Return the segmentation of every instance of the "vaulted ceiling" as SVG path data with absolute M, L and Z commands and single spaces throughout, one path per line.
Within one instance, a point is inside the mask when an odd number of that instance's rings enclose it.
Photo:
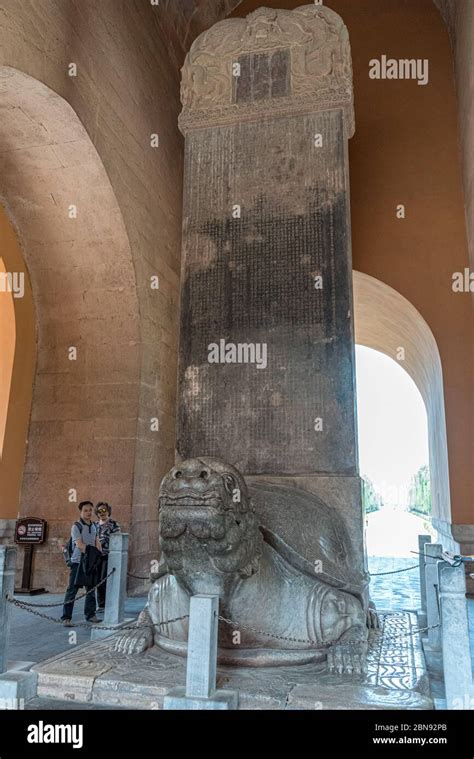
M 161 0 L 161 5 L 171 14 L 174 27 L 181 32 L 180 37 L 185 50 L 189 49 L 191 43 L 197 35 L 228 15 L 240 4 L 241 0 Z M 440 11 L 451 33 L 454 31 L 455 0 L 433 0 Z M 262 0 L 263 7 L 266 0 Z
M 192 42 L 200 33 L 228 15 L 242 0 L 161 0 L 160 5 L 165 11 L 170 24 L 178 35 L 184 50 L 188 50 Z

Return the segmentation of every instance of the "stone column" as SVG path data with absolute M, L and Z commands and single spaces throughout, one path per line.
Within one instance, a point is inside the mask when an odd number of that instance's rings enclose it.
M 348 168 L 348 140 L 354 133 L 352 70 L 348 32 L 340 17 L 327 7 L 311 4 L 291 11 L 261 8 L 244 19 L 231 19 L 218 23 L 195 40 L 183 68 L 181 129 L 186 138 L 184 195 L 183 266 L 178 453 L 182 458 L 204 455 L 225 459 L 256 481 L 269 480 L 310 490 L 341 514 L 354 544 L 352 565 L 363 571 L 363 525 L 357 449 L 350 212 Z
M 466 599 L 466 583 L 464 565 L 456 567 L 445 565 L 440 567 L 440 604 L 441 608 L 443 667 L 446 696 L 446 705 L 448 709 L 468 710 L 474 708 L 474 695 L 472 679 L 472 664 L 470 650 L 469 628 Z

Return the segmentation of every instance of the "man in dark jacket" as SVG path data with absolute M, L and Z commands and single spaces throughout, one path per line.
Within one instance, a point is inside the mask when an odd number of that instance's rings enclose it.
M 80 520 L 74 523 L 71 529 L 71 536 L 73 548 L 70 564 L 69 584 L 65 595 L 62 619 L 65 626 L 71 626 L 74 602 L 80 586 L 76 583 L 85 582 L 86 591 L 90 591 L 96 584 L 96 574 L 81 578 L 78 574 L 81 567 L 81 560 L 89 546 L 100 552 L 101 547 L 98 535 L 98 526 L 92 521 L 93 511 L 93 504 L 89 501 L 79 503 Z M 85 597 L 85 616 L 87 621 L 93 623 L 101 622 L 96 616 L 96 606 L 95 595 L 92 591 Z

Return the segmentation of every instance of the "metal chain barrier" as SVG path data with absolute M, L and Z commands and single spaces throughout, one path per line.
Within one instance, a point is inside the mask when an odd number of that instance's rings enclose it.
M 385 572 L 375 573 L 374 574 L 370 573 L 369 572 L 370 577 L 375 577 L 379 576 L 390 575 L 404 572 L 419 568 L 419 564 L 417 564 L 412 566 L 395 570 Z
M 238 623 L 219 614 L 218 619 L 236 629 L 245 629 L 266 637 L 287 642 L 300 643 L 311 646 L 312 650 L 319 650 L 324 651 L 339 643 L 339 640 L 334 640 L 319 646 L 314 645 L 316 641 L 288 636 L 281 636 L 265 631 L 260 630 L 252 626 Z M 119 632 L 130 630 L 149 629 L 168 625 L 189 618 L 188 614 L 182 616 L 151 625 L 139 625 L 135 624 L 118 628 L 114 626 L 105 626 L 101 624 L 92 624 L 88 622 L 80 623 L 71 623 L 67 628 L 80 628 L 108 630 Z M 58 624 L 63 624 L 63 620 L 49 616 L 32 608 L 40 605 L 27 604 L 12 597 L 7 597 L 7 601 L 13 605 L 43 619 Z M 410 637 L 440 627 L 440 623 L 413 630 L 409 632 L 383 638 L 384 642 L 396 641 L 402 638 Z M 358 646 L 366 641 L 348 641 L 340 644 L 349 647 Z M 391 615 L 386 613 L 383 617 L 392 616 L 398 616 L 396 612 Z M 381 640 L 383 633 L 379 633 Z
M 419 568 L 419 564 L 417 564 L 409 567 L 385 572 L 375 573 L 368 573 L 370 577 L 374 577 L 395 574 L 413 570 Z M 135 575 L 131 573 L 127 573 L 128 577 L 139 580 L 150 580 L 150 576 L 144 577 Z M 336 577 L 325 572 L 322 573 L 335 580 L 339 583 L 344 584 L 344 579 Z
M 37 604 L 31 603 L 24 601 L 16 601 L 15 604 L 16 605 L 24 607 L 41 608 L 47 608 L 62 607 L 64 604 L 64 600 L 58 603 L 42 604 Z M 91 593 L 95 592 L 96 589 L 105 583 L 108 579 L 115 571 L 115 567 L 104 579 L 99 582 L 92 588 L 88 591 L 75 597 L 74 602 L 81 600 Z
M 321 646 L 314 646 L 314 641 L 307 639 L 302 639 L 285 636 L 280 636 L 264 631 L 258 629 L 248 625 L 238 623 L 230 619 L 218 615 L 219 620 L 237 629 L 246 629 L 258 634 L 275 639 L 306 644 L 311 645 L 314 650 L 325 650 L 340 642 L 337 640 L 331 641 Z M 440 627 L 440 623 L 423 628 L 419 628 L 406 633 L 402 633 L 384 638 L 384 641 L 395 641 L 401 638 L 409 637 L 426 632 L 435 628 Z M 350 641 L 340 644 L 346 646 L 356 646 L 365 641 Z M 397 612 L 392 614 L 384 614 L 384 617 L 391 616 L 398 616 Z M 380 638 L 382 638 L 382 633 L 380 632 Z
M 403 568 L 386 572 L 375 573 L 373 574 L 369 573 L 370 577 L 375 577 L 379 576 L 395 574 L 419 568 L 419 563 L 406 568 Z M 446 564 L 455 568 L 459 567 L 463 562 L 463 560 L 468 560 L 473 557 L 454 556 L 452 562 L 445 559 L 441 560 Z M 435 559 L 435 561 L 440 561 L 441 559 Z
M 326 650 L 338 642 L 337 640 L 331 641 L 320 646 L 315 646 L 315 640 L 297 638 L 290 636 L 281 636 L 265 631 L 260 630 L 252 626 L 238 623 L 232 620 L 219 615 L 218 619 L 224 623 L 236 629 L 245 629 L 262 636 L 293 643 L 299 643 L 310 646 L 314 650 Z M 7 597 L 7 601 L 18 608 L 22 609 L 42 618 L 57 624 L 63 624 L 63 621 L 35 610 L 39 608 L 51 608 L 63 606 L 63 602 L 48 604 L 35 604 L 18 600 L 13 597 Z M 427 632 L 432 629 L 440 627 L 440 623 L 403 633 L 384 639 L 389 642 Z M 171 623 L 187 619 L 190 615 L 186 615 L 152 625 L 140 625 L 140 629 L 163 627 Z M 91 589 L 76 597 L 75 602 L 84 598 L 106 582 L 115 571 L 113 568 L 109 574 Z M 389 575 L 412 570 L 419 567 L 419 563 L 410 567 L 371 575 L 372 577 L 385 575 Z M 134 630 L 139 629 L 136 624 L 118 628 L 114 626 L 105 626 L 100 623 L 99 629 L 106 630 Z M 76 623 L 71 622 L 68 627 L 73 627 L 92 629 L 97 625 L 88 622 Z M 349 641 L 341 645 L 348 646 L 358 646 L 362 641 Z M 141 580 L 149 580 L 150 578 L 140 577 L 127 572 L 129 577 Z M 384 618 L 388 616 L 397 616 L 396 612 L 391 615 L 384 613 Z
M 314 641 L 307 639 L 302 639 L 285 636 L 279 636 L 272 633 L 266 632 L 245 624 L 240 624 L 230 619 L 218 615 L 219 620 L 237 629 L 246 629 L 261 635 L 275 639 L 306 644 L 314 644 Z M 328 643 L 321 647 L 321 649 L 325 649 L 332 644 Z
M 118 627 L 116 625 L 110 626 L 106 626 L 101 623 L 91 623 L 87 622 L 79 623 L 71 623 L 67 628 L 80 628 L 110 630 L 118 632 L 124 630 L 133 630 L 160 627 L 189 618 L 189 615 L 184 615 L 179 617 L 155 624 L 147 625 L 141 625 L 138 627 L 136 623 L 128 626 Z M 6 601 L 23 610 L 41 618 L 54 623 L 63 625 L 63 620 L 48 615 L 33 609 L 31 604 L 26 605 L 21 601 L 8 595 Z

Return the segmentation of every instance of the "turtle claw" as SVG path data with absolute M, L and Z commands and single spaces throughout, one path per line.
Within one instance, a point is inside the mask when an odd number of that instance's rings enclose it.
M 370 601 L 369 607 L 367 611 L 367 624 L 368 628 L 376 630 L 380 629 L 380 622 L 378 614 L 374 603 Z
M 114 646 L 115 651 L 125 654 L 130 655 L 142 653 L 153 645 L 153 634 L 151 630 L 138 627 L 135 629 L 127 632 L 119 637 Z
M 337 642 L 328 650 L 327 659 L 327 671 L 331 674 L 347 677 L 360 677 L 366 674 L 366 660 L 367 642 L 363 641 Z

